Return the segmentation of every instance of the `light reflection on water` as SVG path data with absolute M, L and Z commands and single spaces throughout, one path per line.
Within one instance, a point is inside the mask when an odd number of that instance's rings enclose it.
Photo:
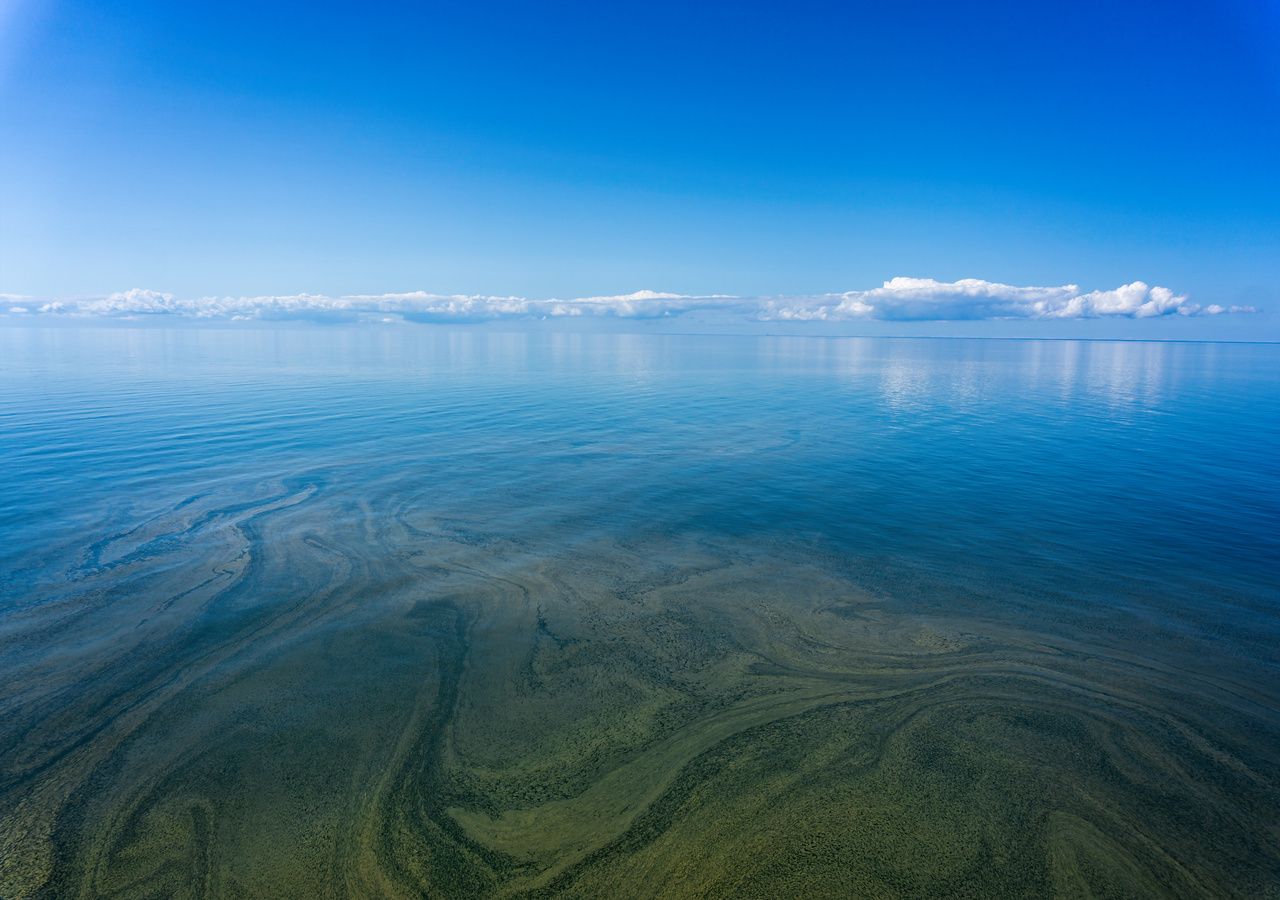
M 382 329 L 0 329 L 0 649 L 3 846 L 0 893 L 176 891 L 198 850 L 208 893 L 408 892 L 595 891 L 625 872 L 680 867 L 661 842 L 683 840 L 685 859 L 711 873 L 750 865 L 759 893 L 817 890 L 830 861 L 862 892 L 912 895 L 973 887 L 1032 895 L 1075 889 L 1250 894 L 1280 874 L 1275 837 L 1280 644 L 1280 350 L 1277 346 L 503 333 L 435 327 Z M 678 793 L 715 759 L 779 766 L 792 747 L 761 750 L 762 729 L 789 729 L 805 785 L 823 783 L 828 806 L 895 815 L 905 837 L 891 846 L 823 827 L 802 796 L 769 808 L 805 819 L 827 862 L 796 868 L 794 852 L 739 858 L 752 841 L 749 790 L 721 785 L 725 808 Z M 977 809 L 1009 843 L 1004 864 L 973 861 L 946 872 L 913 868 L 922 853 L 967 860 Z M 873 752 L 831 743 L 879 730 L 890 735 L 869 775 L 811 761 Z M 921 747 L 946 756 L 978 780 L 929 786 Z M 1020 814 L 971 786 L 986 778 L 1027 787 Z M 302 772 L 332 770 L 348 789 L 318 801 Z M 724 846 L 697 840 L 713 812 L 741 830 Z M 314 835 L 254 804 L 255 792 L 280 815 L 305 806 L 319 816 Z M 281 761 L 270 783 L 241 773 L 269 754 Z M 333 703 L 351 712 L 343 729 L 323 724 Z M 848 720 L 871 697 L 901 697 Z M 1209 818 L 1221 833 L 1208 839 L 1189 824 Z M 1088 802 L 1063 785 L 1089 785 Z

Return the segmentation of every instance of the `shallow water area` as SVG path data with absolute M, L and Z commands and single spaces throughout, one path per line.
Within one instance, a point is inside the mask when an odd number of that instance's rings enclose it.
M 1280 346 L 597 334 L 434 327 L 284 328 L 0 328 L 0 897 L 34 896 L 1276 896 L 1280 864 Z

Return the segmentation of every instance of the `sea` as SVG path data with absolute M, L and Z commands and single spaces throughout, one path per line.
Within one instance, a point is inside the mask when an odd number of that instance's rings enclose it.
M 0 897 L 683 897 L 1280 897 L 1280 345 L 618 333 L 433 325 L 132 325 L 0 327 Z

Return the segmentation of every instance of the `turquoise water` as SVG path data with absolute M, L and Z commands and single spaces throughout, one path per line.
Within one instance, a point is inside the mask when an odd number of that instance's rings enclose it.
M 0 329 L 0 896 L 622 895 L 1278 895 L 1280 857 L 1280 346 L 518 333 L 428 327 L 294 330 Z

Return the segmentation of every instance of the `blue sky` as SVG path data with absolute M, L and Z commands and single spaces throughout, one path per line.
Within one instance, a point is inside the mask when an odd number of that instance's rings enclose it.
M 1016 316 L 1022 333 L 1280 339 L 1280 118 L 1280 7 L 1275 2 L 752 4 L 601 3 L 381 5 L 105 3 L 0 0 L 0 283 L 13 309 L 90 300 L 141 288 L 178 305 L 206 297 L 455 294 L 547 299 L 612 296 L 644 289 L 683 295 L 804 298 L 786 309 L 837 310 L 829 295 L 873 291 L 896 275 L 949 283 L 974 278 L 1013 287 L 1077 285 L 1082 295 L 1140 281 L 1168 289 L 1202 314 L 1092 320 Z M 969 334 L 992 310 L 985 305 L 961 324 L 923 324 L 873 305 L 875 328 Z M 1261 307 L 1262 313 L 1203 315 L 1216 307 Z M 682 315 L 697 303 L 681 300 L 661 313 Z M 757 317 L 763 300 L 727 312 Z M 833 324 L 856 331 L 866 318 Z

